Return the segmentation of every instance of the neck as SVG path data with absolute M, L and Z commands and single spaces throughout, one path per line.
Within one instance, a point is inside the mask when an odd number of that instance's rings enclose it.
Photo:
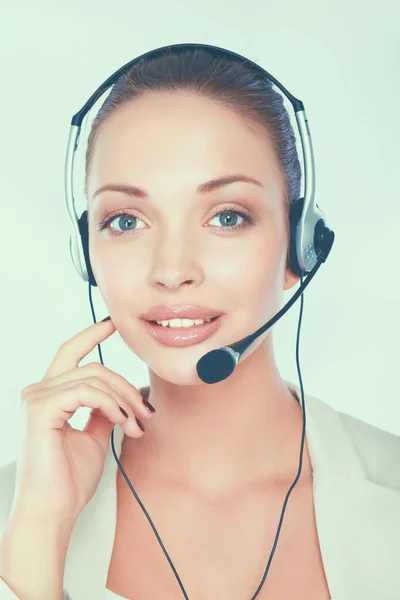
M 156 481 L 179 486 L 197 493 L 218 496 L 246 487 L 264 484 L 289 483 L 294 480 L 298 469 L 303 419 L 300 401 L 278 374 L 269 335 L 258 348 L 245 360 L 237 365 L 233 374 L 224 381 L 211 385 L 179 386 L 161 379 L 155 373 L 150 371 L 150 386 L 140 390 L 157 410 L 152 419 L 146 422 L 146 432 L 141 439 L 125 438 L 123 451 L 126 467 L 137 480 L 139 476 L 154 477 Z M 306 459 L 302 469 L 302 475 L 310 471 L 310 464 Z

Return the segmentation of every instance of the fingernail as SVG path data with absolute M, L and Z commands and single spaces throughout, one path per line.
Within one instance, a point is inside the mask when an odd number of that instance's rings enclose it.
M 148 412 L 152 413 L 156 412 L 156 410 L 151 404 L 151 403 L 142 396 L 143 403 L 145 407 L 148 411 Z
M 128 418 L 129 416 L 127 412 L 120 406 L 119 405 L 120 410 L 124 416 Z
M 102 322 L 107 321 L 111 319 L 111 316 L 108 316 L 103 319 L 102 318 Z
M 144 432 L 145 430 L 143 423 L 136 417 L 136 420 L 140 429 Z

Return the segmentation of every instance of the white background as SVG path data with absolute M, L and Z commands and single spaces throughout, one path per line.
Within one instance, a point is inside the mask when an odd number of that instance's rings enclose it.
M 336 237 L 332 252 L 305 292 L 303 321 L 300 337 L 300 364 L 305 391 L 341 410 L 400 436 L 399 349 L 400 320 L 399 247 L 400 209 L 399 178 L 400 32 L 397 0 L 373 3 L 363 0 L 308 0 L 288 2 L 205 0 L 201 3 L 175 0 L 139 3 L 117 0 L 111 2 L 72 0 L 66 2 L 2 0 L 0 7 L 1 85 L 1 325 L 0 466 L 16 458 L 20 439 L 20 393 L 24 386 L 40 380 L 61 343 L 92 323 L 87 284 L 78 279 L 68 252 L 69 222 L 64 202 L 64 159 L 71 118 L 104 80 L 121 66 L 146 51 L 169 44 L 195 42 L 221 46 L 251 58 L 274 75 L 305 104 L 314 145 L 316 168 L 316 199 Z M 300 304 L 299 300 L 274 328 L 274 343 L 282 377 L 299 385 L 295 357 L 296 336 Z M 104 364 L 123 375 L 137 388 L 148 383 L 147 368 L 129 349 L 116 333 L 102 345 Z M 108 314 L 97 288 L 92 289 L 97 321 Z M 84 407 L 73 423 L 81 427 L 88 416 Z M 96 348 L 81 364 L 99 359 Z M 286 303 L 298 286 L 285 293 Z

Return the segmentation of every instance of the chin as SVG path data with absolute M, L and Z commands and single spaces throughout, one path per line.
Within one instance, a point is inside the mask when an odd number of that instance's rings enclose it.
M 176 385 L 191 386 L 205 384 L 199 377 L 196 370 L 197 358 L 194 360 L 189 360 L 189 356 L 180 360 L 172 357 L 170 361 L 165 359 L 160 358 L 160 362 L 154 360 L 154 356 L 152 361 L 147 362 L 149 369 L 158 377 L 163 380 Z

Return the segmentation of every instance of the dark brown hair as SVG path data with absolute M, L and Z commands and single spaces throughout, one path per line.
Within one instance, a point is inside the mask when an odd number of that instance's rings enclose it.
M 236 112 L 251 125 L 262 128 L 273 145 L 285 183 L 285 200 L 287 227 L 289 222 L 289 207 L 300 195 L 301 169 L 297 153 L 295 137 L 288 113 L 283 103 L 282 95 L 273 89 L 273 84 L 247 61 L 243 62 L 228 55 L 220 55 L 209 49 L 203 48 L 167 48 L 160 56 L 149 58 L 144 57 L 134 64 L 128 72 L 117 80 L 95 118 L 88 139 L 85 170 L 85 191 L 87 195 L 87 181 L 95 143 L 102 123 L 119 107 L 148 92 L 157 91 L 173 92 L 186 91 L 211 99 Z

